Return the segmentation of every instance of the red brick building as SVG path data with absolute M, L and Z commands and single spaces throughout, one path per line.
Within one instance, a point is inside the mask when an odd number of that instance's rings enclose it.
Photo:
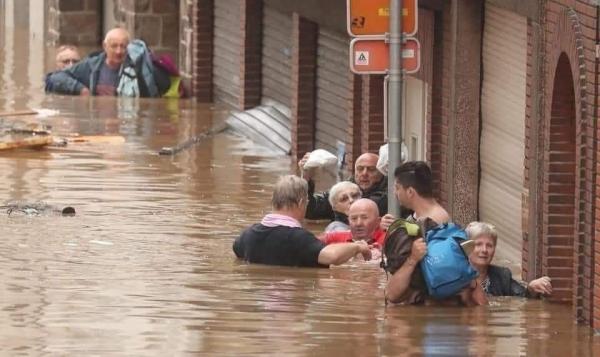
M 404 136 L 411 158 L 428 160 L 435 174 L 437 196 L 460 224 L 478 219 L 495 223 L 501 235 L 497 260 L 501 263 L 520 267 L 525 280 L 544 274 L 551 276 L 556 290 L 552 299 L 573 305 L 574 319 L 600 329 L 600 214 L 597 197 L 599 88 L 598 75 L 599 5 L 593 0 L 419 0 L 418 37 L 422 51 L 421 71 L 406 78 Z M 376 151 L 384 140 L 383 77 L 379 75 L 355 75 L 350 72 L 345 0 L 180 0 L 177 6 L 162 7 L 162 1 L 80 1 L 52 0 L 51 15 L 56 18 L 53 37 L 58 44 L 71 6 L 79 6 L 82 14 L 95 7 L 136 34 L 146 33 L 149 27 L 159 29 L 148 35 L 157 46 L 178 55 L 180 64 L 198 101 L 219 102 L 241 111 L 267 102 L 278 103 L 292 124 L 292 155 L 297 156 L 315 148 L 335 149 L 336 141 L 345 144 L 349 162 L 363 151 Z

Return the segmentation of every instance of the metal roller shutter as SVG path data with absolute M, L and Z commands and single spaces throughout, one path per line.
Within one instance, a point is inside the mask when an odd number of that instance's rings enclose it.
M 214 96 L 216 101 L 224 102 L 236 108 L 240 97 L 240 49 L 242 45 L 241 38 L 241 30 L 240 25 L 241 15 L 240 11 L 241 7 L 239 1 L 235 0 L 221 0 L 215 1 L 214 8 L 214 37 L 213 74 Z
M 483 44 L 482 124 L 480 150 L 481 176 L 479 198 L 480 220 L 494 224 L 497 228 L 499 236 L 497 258 L 507 259 L 513 266 L 521 265 L 522 247 L 522 195 L 524 180 L 525 120 L 526 98 L 527 24 L 526 18 L 502 9 L 486 4 Z
M 346 144 L 349 112 L 350 108 L 349 103 L 351 99 L 351 78 L 348 65 L 348 39 L 346 34 L 333 32 L 320 28 L 318 39 L 317 70 L 316 126 L 316 146 L 327 150 L 333 153 L 337 152 L 336 143 L 338 139 Z
M 262 56 L 262 99 L 263 103 L 273 100 L 284 105 L 285 107 L 290 108 L 291 104 L 291 88 L 290 83 L 291 75 L 292 29 L 293 25 L 291 16 L 280 13 L 265 5 L 263 12 L 263 33 Z

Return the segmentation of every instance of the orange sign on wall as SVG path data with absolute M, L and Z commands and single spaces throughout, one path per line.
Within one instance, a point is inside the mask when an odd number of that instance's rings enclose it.
M 349 36 L 383 35 L 389 32 L 390 4 L 390 0 L 347 0 L 347 24 Z M 403 31 L 406 36 L 413 36 L 417 31 L 417 13 L 418 9 L 417 0 L 404 0 L 402 12 L 402 27 Z
M 351 71 L 357 74 L 387 74 L 389 67 L 389 44 L 385 42 L 384 36 L 380 38 L 356 38 L 351 41 L 350 46 L 350 65 Z M 418 71 L 420 67 L 420 44 L 418 40 L 413 38 L 407 38 L 402 46 L 402 67 L 405 73 L 414 73 Z

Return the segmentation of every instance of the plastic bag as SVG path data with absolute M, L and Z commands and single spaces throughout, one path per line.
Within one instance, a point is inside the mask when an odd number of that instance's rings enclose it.
M 379 157 L 378 161 L 376 165 L 377 168 L 383 175 L 388 176 L 388 163 L 389 161 L 388 157 L 389 155 L 388 144 L 386 143 L 379 148 Z M 406 145 L 402 141 L 401 148 L 401 164 L 407 161 L 408 154 L 408 150 Z
M 322 149 L 318 149 L 311 152 L 308 159 L 305 164 L 303 168 L 306 169 L 326 167 L 333 167 L 337 165 L 338 161 L 337 157 L 331 153 Z

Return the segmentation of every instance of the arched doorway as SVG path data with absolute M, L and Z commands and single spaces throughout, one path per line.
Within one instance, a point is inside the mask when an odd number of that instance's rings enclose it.
M 574 271 L 575 257 L 574 247 L 577 234 L 576 205 L 577 174 L 576 167 L 576 109 L 573 79 L 570 62 L 566 54 L 562 53 L 559 58 L 555 73 L 552 96 L 548 142 L 544 178 L 544 198 L 542 248 L 542 274 L 552 277 L 553 290 L 552 301 L 569 303 L 573 301 L 576 284 Z

